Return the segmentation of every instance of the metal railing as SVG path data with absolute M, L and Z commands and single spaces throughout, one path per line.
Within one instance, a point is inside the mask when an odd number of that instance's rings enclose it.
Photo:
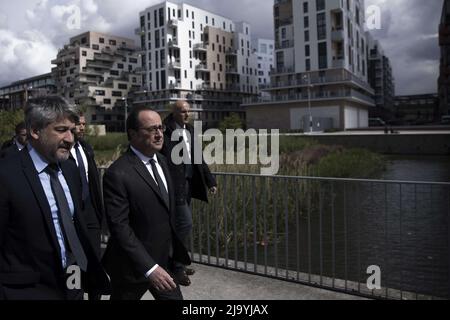
M 276 176 L 266 177 L 257 175 L 216 173 L 220 193 L 211 199 L 209 204 L 193 201 L 194 227 L 190 251 L 194 262 L 275 278 L 368 297 L 386 299 L 437 299 L 450 297 L 450 239 L 449 235 L 450 203 L 450 183 L 436 183 Z M 375 265 L 380 271 L 381 289 L 373 289 L 367 285 L 372 275 L 367 269 Z

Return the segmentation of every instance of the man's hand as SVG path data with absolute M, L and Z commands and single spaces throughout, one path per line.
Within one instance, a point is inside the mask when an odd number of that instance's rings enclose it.
M 149 277 L 150 283 L 156 290 L 161 291 L 171 291 L 176 289 L 176 285 L 174 281 L 170 275 L 162 268 L 158 266 L 151 274 Z
M 216 195 L 218 190 L 217 187 L 218 186 L 214 186 L 213 188 L 212 186 L 209 190 L 211 194 Z

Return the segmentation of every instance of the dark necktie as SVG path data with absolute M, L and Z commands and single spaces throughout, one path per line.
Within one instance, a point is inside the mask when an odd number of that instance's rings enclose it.
M 161 196 L 162 196 L 167 206 L 169 207 L 169 197 L 168 193 L 160 176 L 156 167 L 156 164 L 154 159 L 150 159 L 150 162 L 154 176 L 159 188 Z
M 59 210 L 59 216 L 66 239 L 66 240 L 70 247 L 71 251 L 75 258 L 79 267 L 84 271 L 88 270 L 87 269 L 87 259 L 77 234 L 75 228 L 72 217 L 69 207 L 67 199 L 58 177 L 58 169 L 56 165 L 50 165 L 46 167 L 46 172 L 50 175 L 50 179 L 51 187 L 53 193 Z
M 81 144 L 77 143 L 76 142 L 75 147 L 76 155 L 81 178 L 82 186 L 82 200 L 85 201 L 88 199 L 89 195 L 89 185 L 87 180 L 85 167 L 83 159 L 81 153 L 79 149 Z

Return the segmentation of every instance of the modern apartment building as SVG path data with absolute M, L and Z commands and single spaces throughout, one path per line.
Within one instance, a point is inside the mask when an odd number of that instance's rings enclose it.
M 260 89 L 264 89 L 269 86 L 270 82 L 270 74 L 275 65 L 274 52 L 274 40 L 266 39 L 256 39 L 254 42 L 254 47 L 257 58 L 258 85 Z
M 440 70 L 440 75 L 438 81 L 438 86 L 440 106 L 440 115 L 450 115 L 450 0 L 444 0 L 442 15 L 439 28 L 439 43 L 441 51 Z
M 52 70 L 58 93 L 72 102 L 87 107 L 86 114 L 88 122 L 92 124 L 104 124 L 107 131 L 124 131 L 126 113 L 125 106 L 129 104 L 127 100 L 130 90 L 141 88 L 140 57 L 133 39 L 124 38 L 95 32 L 86 32 L 70 39 L 70 42 L 59 51 L 56 59 L 52 60 L 52 64 L 57 65 Z
M 382 118 L 385 120 L 391 119 L 394 104 L 395 94 L 395 87 L 392 67 L 389 59 L 385 54 L 381 44 L 376 40 L 366 31 L 366 37 L 368 41 L 369 45 L 368 70 L 368 76 L 369 82 L 375 93 L 374 97 L 375 107 L 369 108 L 369 116 L 372 118 Z
M 191 104 L 194 119 L 202 120 L 205 128 L 215 126 L 232 112 L 236 112 L 244 119 L 245 113 L 241 106 L 243 98 L 255 96 L 258 90 L 257 67 L 257 59 L 251 47 L 251 26 L 244 22 L 236 23 L 229 19 L 184 3 L 178 4 L 166 1 L 140 12 L 140 26 L 135 32 L 140 36 L 142 51 L 143 87 L 135 93 L 134 104 L 138 105 L 145 104 L 153 106 L 158 112 L 164 113 L 168 111 L 168 105 L 180 99 L 185 99 Z
M 437 94 L 421 94 L 417 95 L 396 96 L 394 102 L 394 122 L 401 124 L 418 125 L 437 123 L 439 122 L 439 100 Z
M 247 103 L 247 127 L 277 128 L 287 130 L 320 131 L 335 128 L 346 129 L 368 126 L 368 109 L 374 105 L 373 96 L 374 92 L 368 83 L 368 45 L 364 29 L 364 0 L 274 0 L 275 47 L 275 67 L 271 75 L 271 83 L 267 91 L 271 94 L 271 98 L 261 98 Z
M 9 85 L 0 88 L 0 109 L 7 110 L 11 110 L 23 108 L 28 100 L 33 97 L 55 94 L 56 90 L 55 84 L 51 73 L 44 74 L 14 82 Z

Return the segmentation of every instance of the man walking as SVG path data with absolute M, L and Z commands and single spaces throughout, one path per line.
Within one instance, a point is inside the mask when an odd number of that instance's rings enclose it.
M 77 269 L 88 273 L 90 281 L 101 290 L 107 290 L 109 285 L 108 278 L 101 267 L 87 236 L 87 227 L 89 223 L 85 221 L 82 211 L 80 178 L 76 167 L 67 160 L 74 142 L 75 123 L 79 120 L 74 108 L 61 97 L 51 96 L 33 99 L 28 102 L 25 113 L 25 119 L 29 143 L 23 150 L 0 161 L 0 299 L 17 300 L 53 299 L 78 300 L 83 299 L 83 291 L 78 286 L 68 287 L 68 281 L 73 271 Z
M 174 189 L 165 159 L 159 152 L 164 144 L 164 129 L 160 116 L 149 107 L 139 107 L 133 109 L 127 120 L 128 138 L 130 142 L 130 149 L 108 168 L 104 177 L 104 196 L 106 215 L 111 235 L 104 257 L 105 266 L 111 276 L 112 290 L 111 300 L 139 300 L 149 289 L 156 300 L 179 300 L 183 298 L 178 283 L 172 278 L 174 261 L 178 261 L 184 264 L 190 264 L 190 259 L 184 246 L 175 234 L 173 227 L 175 203 Z
M 164 121 L 166 128 L 165 137 L 165 141 L 162 152 L 169 161 L 169 169 L 173 178 L 176 197 L 176 231 L 186 247 L 189 247 L 187 242 L 193 226 L 192 220 L 191 199 L 194 198 L 208 202 L 208 189 L 212 194 L 216 194 L 217 190 L 217 184 L 202 156 L 202 164 L 197 164 L 193 161 L 195 152 L 194 145 L 194 127 L 189 123 L 190 109 L 190 104 L 181 100 L 176 102 L 173 106 L 172 112 Z M 194 270 L 177 262 L 175 275 L 179 283 L 185 286 L 189 286 L 191 282 L 188 276 L 194 274 Z M 180 143 L 184 144 L 183 150 L 186 154 L 181 155 L 186 161 L 180 164 L 175 164 L 172 158 L 172 151 Z

